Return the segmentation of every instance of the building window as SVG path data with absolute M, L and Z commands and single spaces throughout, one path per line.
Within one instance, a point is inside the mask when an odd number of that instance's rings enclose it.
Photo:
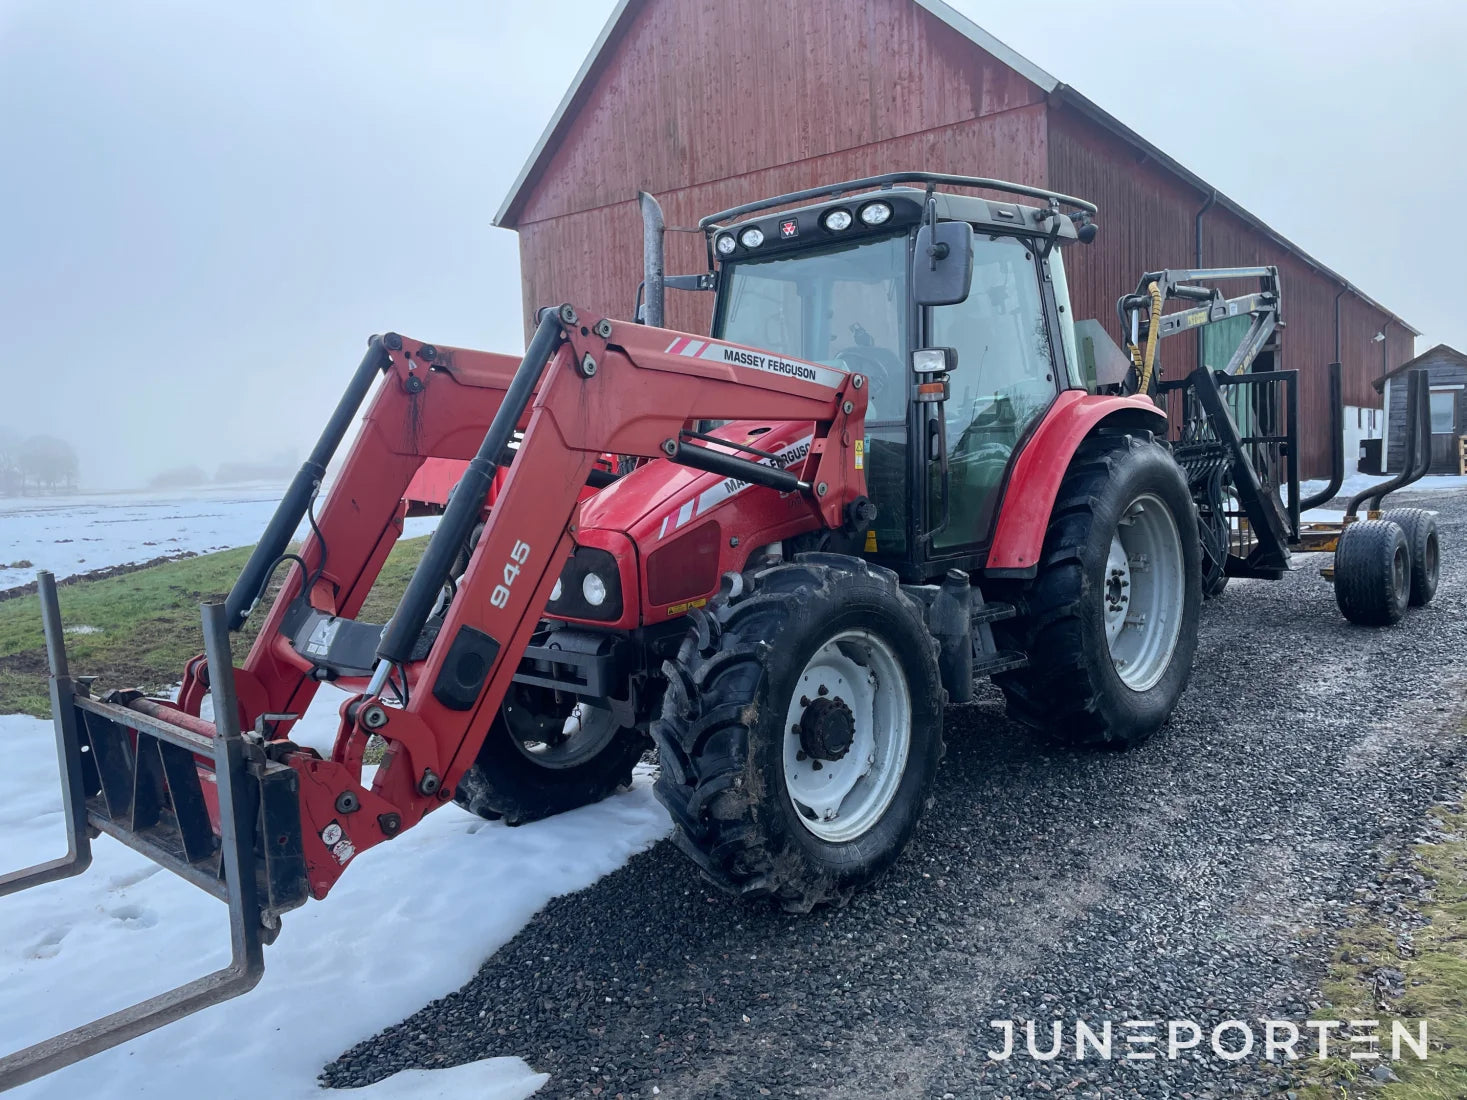
M 1430 393 L 1430 406 L 1431 430 L 1433 434 L 1452 434 L 1455 430 L 1455 399 L 1456 395 L 1454 391 L 1435 391 Z

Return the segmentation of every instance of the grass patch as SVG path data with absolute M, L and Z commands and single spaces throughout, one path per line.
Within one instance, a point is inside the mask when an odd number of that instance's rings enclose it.
M 248 557 L 248 547 L 159 564 L 123 575 L 62 586 L 58 591 L 72 675 L 97 676 L 97 692 L 112 688 L 136 688 L 157 692 L 180 680 L 186 661 L 203 650 L 198 604 L 224 598 Z M 46 656 L 37 595 L 0 601 L 0 713 L 22 713 L 49 717 Z M 400 541 L 391 552 L 359 616 L 365 621 L 386 622 L 427 543 L 426 537 Z M 266 612 L 262 605 L 232 642 L 236 661 L 242 661 Z M 288 570 L 280 568 L 266 598 L 271 600 Z
M 1459 803 L 1450 808 L 1436 807 L 1432 816 L 1440 835 L 1435 842 L 1417 845 L 1393 870 L 1422 875 L 1431 883 L 1428 898 L 1420 905 L 1419 916 L 1428 922 L 1407 935 L 1393 922 L 1368 917 L 1341 935 L 1329 979 L 1323 991 L 1329 1005 L 1316 1014 L 1317 1018 L 1380 1019 L 1381 1050 L 1388 1054 L 1391 1021 L 1399 1019 L 1415 1034 L 1414 1020 L 1428 1020 L 1429 1056 L 1424 1062 L 1403 1047 L 1401 1061 L 1388 1063 L 1399 1080 L 1382 1085 L 1369 1077 L 1375 1063 L 1332 1059 L 1309 1072 L 1313 1083 L 1299 1090 L 1300 1100 L 1319 1100 L 1368 1095 L 1391 1100 L 1461 1100 L 1467 1096 L 1467 814 Z M 1397 996 L 1382 993 L 1377 975 L 1385 967 L 1405 975 Z

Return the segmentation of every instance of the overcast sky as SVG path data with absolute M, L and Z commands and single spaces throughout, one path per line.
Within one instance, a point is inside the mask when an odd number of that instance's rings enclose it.
M 305 453 L 370 333 L 393 329 L 446 343 L 517 352 L 523 347 L 516 237 L 491 227 L 492 217 L 614 4 L 614 0 L 411 0 L 247 0 L 0 0 L 0 318 L 5 344 L 0 425 L 72 439 L 89 487 L 135 486 L 165 467 Z M 1442 340 L 1467 349 L 1455 220 L 1467 191 L 1462 119 L 1467 108 L 1467 3 L 1404 3 L 1092 4 L 1070 0 L 959 0 L 955 6 L 1024 55 L 1094 100 L 1423 331 L 1418 351 Z

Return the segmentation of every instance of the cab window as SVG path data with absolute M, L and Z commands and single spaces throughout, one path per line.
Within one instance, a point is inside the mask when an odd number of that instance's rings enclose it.
M 725 289 L 715 335 L 722 339 L 867 375 L 870 383 L 866 421 L 866 473 L 869 492 L 879 511 L 874 526 L 877 554 L 898 553 L 906 548 L 907 487 L 908 297 L 908 237 L 904 234 L 856 239 L 823 249 L 809 249 L 729 264 L 723 277 Z
M 1042 414 L 1057 395 L 1055 354 L 1043 308 L 1037 267 L 1027 244 L 1013 237 L 976 238 L 972 288 L 965 302 L 932 309 L 929 344 L 957 349 L 957 366 L 951 377 L 951 397 L 945 407 L 945 433 L 950 466 L 949 519 L 946 529 L 934 537 L 934 549 L 941 550 L 971 545 L 986 540 L 1004 473 L 1014 449 L 1031 423 Z M 940 482 L 933 472 L 934 526 L 941 516 Z

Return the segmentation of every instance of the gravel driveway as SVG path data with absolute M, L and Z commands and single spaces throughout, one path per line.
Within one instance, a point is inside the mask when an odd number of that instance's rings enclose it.
M 555 900 L 465 986 L 329 1065 L 322 1080 L 337 1087 L 361 1084 L 400 1070 L 514 1053 L 552 1076 L 540 1097 L 993 1097 L 1050 1094 L 1142 1098 L 1280 1095 L 1278 1071 L 1259 1060 L 1074 1061 L 1072 1021 L 1130 1020 L 1306 1019 L 1330 948 L 1318 930 L 1337 926 L 1356 889 L 1372 881 L 1385 851 L 1415 839 L 1426 808 L 1459 781 L 1465 753 L 1457 729 L 1467 691 L 1467 492 L 1392 499 L 1438 509 L 1444 549 L 1442 588 L 1433 604 L 1380 631 L 1346 625 L 1312 556 L 1281 583 L 1237 582 L 1207 608 L 1193 681 L 1168 729 L 1129 754 L 1059 752 L 1007 722 L 995 690 L 947 714 L 947 749 L 934 800 L 910 849 L 887 878 L 843 909 L 793 917 L 712 894 L 670 843 L 663 843 L 582 893 Z M 1053 1061 L 987 1059 L 999 1039 L 988 1020 L 1065 1020 L 1069 1053 Z

